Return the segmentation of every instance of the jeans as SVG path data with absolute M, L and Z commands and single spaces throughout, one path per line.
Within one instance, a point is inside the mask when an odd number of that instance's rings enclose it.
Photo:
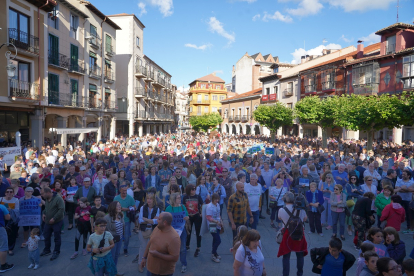
M 105 267 L 102 267 L 102 268 L 98 270 L 96 269 L 98 260 L 93 260 L 93 265 L 95 268 L 95 275 L 93 276 L 104 276 L 105 271 Z
M 129 221 L 127 222 L 125 222 L 125 232 L 124 236 L 123 249 L 126 250 L 128 249 L 129 241 L 129 240 L 131 236 L 131 222 Z
M 180 238 L 181 242 L 180 253 L 180 259 L 182 266 L 187 266 L 186 255 L 186 245 L 187 233 L 185 228 L 181 234 Z
M 325 207 L 325 211 L 321 213 L 321 223 L 324 224 L 329 224 L 327 225 L 332 226 L 332 219 L 331 210 L 330 206 L 329 199 L 325 198 L 323 205 Z
M 196 214 L 192 216 L 189 216 L 190 226 L 191 224 L 190 233 L 187 237 L 186 244 L 186 246 L 190 246 L 191 236 L 192 231 L 193 227 L 193 223 L 195 226 L 195 228 L 197 240 L 197 248 L 200 248 L 201 246 L 201 239 L 200 232 L 201 228 L 202 220 L 201 216 L 198 214 Z
M 404 208 L 406 217 L 407 228 L 409 231 L 410 227 L 411 212 L 411 208 L 410 210 L 409 205 L 410 201 L 408 201 L 402 200 L 401 205 Z
M 257 229 L 258 221 L 259 221 L 260 211 L 259 210 L 252 212 L 252 213 L 254 221 L 251 225 L 252 230 L 253 229 Z M 247 213 L 247 225 L 249 225 L 250 217 L 249 213 L 248 215 Z
M 146 248 L 147 245 L 149 241 L 149 237 L 148 239 L 144 239 L 143 234 L 142 236 L 142 231 L 140 231 L 138 232 L 139 246 L 139 257 L 138 264 L 141 264 L 142 259 L 144 255 Z
M 296 252 L 297 262 L 297 276 L 301 276 L 303 275 L 304 257 L 304 253 L 302 252 Z M 289 276 L 290 274 L 290 257 L 291 253 L 290 253 L 283 255 L 283 262 L 282 260 L 283 266 L 283 276 Z
M 333 234 L 337 235 L 337 225 L 339 220 L 340 228 L 340 234 L 341 236 L 344 235 L 345 229 L 345 220 L 346 214 L 345 216 L 345 211 L 341 212 L 336 212 L 332 211 L 332 218 Z
M 120 253 L 120 251 L 122 246 L 122 242 L 120 240 L 117 244 L 116 242 L 114 246 L 111 250 L 111 254 L 115 263 L 116 267 L 117 265 L 118 260 Z
M 45 241 L 44 239 L 45 244 L 44 251 L 46 252 L 50 252 L 51 244 L 51 236 L 53 232 L 54 237 L 55 247 L 53 252 L 60 254 L 61 240 L 61 229 L 63 222 L 64 221 L 60 221 L 53 224 L 45 224 L 44 227 L 44 235 Z
M 18 233 L 19 227 L 18 228 L 17 224 L 13 224 L 10 226 L 11 230 L 9 233 L 8 238 L 8 250 L 11 251 L 13 250 L 15 246 Z
M 269 210 L 269 197 L 268 193 L 269 192 L 268 188 L 264 193 L 261 194 L 262 206 L 260 212 L 259 212 L 261 216 L 262 209 L 263 211 L 264 207 L 266 207 L 266 211 Z M 266 196 L 266 205 L 264 202 Z
M 28 251 L 28 257 L 31 263 L 32 264 L 39 265 L 39 261 L 40 255 L 38 247 L 36 250 L 32 251 Z
M 216 255 L 217 254 L 217 250 L 220 244 L 221 244 L 220 232 L 217 228 L 216 233 L 211 233 L 212 237 L 213 237 L 212 248 L 212 254 Z
M 68 222 L 73 225 L 74 214 L 76 209 L 77 205 L 76 203 L 68 202 L 66 202 L 65 210 L 68 216 Z
M 173 276 L 173 274 L 164 275 L 151 273 L 151 272 L 147 270 L 147 276 Z
M 220 217 L 222 217 L 222 211 L 224 206 L 224 202 L 223 204 L 220 204 Z
M 281 208 L 283 208 L 283 206 L 276 206 L 271 209 L 271 215 L 270 219 L 271 221 L 276 220 L 277 223 L 281 223 L 282 222 L 278 217 L 278 213 Z
M 321 219 L 321 214 L 318 212 L 316 212 L 308 211 L 308 215 L 309 221 L 310 230 L 313 234 L 315 231 L 315 227 L 317 232 L 319 234 L 323 233 L 322 232 Z

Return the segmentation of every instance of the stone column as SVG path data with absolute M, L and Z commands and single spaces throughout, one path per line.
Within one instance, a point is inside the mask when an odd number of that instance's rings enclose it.
M 277 133 L 276 133 L 279 137 L 282 136 L 283 129 L 281 128 L 283 127 L 281 127 L 277 129 Z
M 355 140 L 359 140 L 359 129 L 358 131 L 354 131 L 354 138 Z
M 133 117 L 133 115 L 130 119 L 129 117 L 129 137 L 132 135 L 134 135 L 134 125 L 135 121 Z
M 143 127 L 142 123 L 139 123 L 138 130 L 138 136 L 141 137 L 143 136 Z
M 116 117 L 112 117 L 111 121 L 110 130 L 110 140 L 113 140 L 115 138 L 116 132 Z
M 35 147 L 41 148 L 44 142 L 44 137 L 43 139 L 44 131 L 44 124 L 43 111 L 40 109 L 35 109 L 35 114 L 30 116 L 31 124 L 31 134 L 32 146 Z
M 98 117 L 97 120 L 98 132 L 97 130 L 96 140 L 97 138 L 96 142 L 99 142 L 102 138 L 102 133 L 103 123 L 103 119 L 102 117 Z
M 300 123 L 298 126 L 298 130 L 299 134 L 298 132 L 300 138 L 303 138 L 304 130 L 303 131 L 303 127 Z
M 402 143 L 402 128 L 393 128 L 393 143 L 395 143 L 399 145 L 403 144 Z
M 151 128 L 149 124 L 147 125 L 146 126 L 146 134 L 150 134 L 151 130 Z
M 322 137 L 322 129 L 319 125 L 318 128 L 318 135 L 317 133 L 318 137 Z
M 57 122 L 58 128 L 67 128 L 67 124 L 68 118 L 66 117 L 57 117 Z M 60 141 L 62 145 L 66 150 L 67 146 L 67 134 L 61 134 L 60 137 Z
M 387 130 L 389 129 L 385 128 L 383 130 L 383 138 L 382 136 L 383 140 L 388 140 L 387 134 Z

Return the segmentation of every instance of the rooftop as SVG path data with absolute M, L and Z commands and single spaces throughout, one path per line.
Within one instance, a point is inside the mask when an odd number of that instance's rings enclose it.
M 100 18 L 116 30 L 121 30 L 121 28 L 114 22 L 110 19 L 98 9 L 92 4 L 88 1 L 84 1 L 82 0 L 81 3 L 85 5 L 90 11 L 94 13 Z
M 236 96 L 231 97 L 221 101 L 222 103 L 224 102 L 236 100 L 240 100 L 247 97 L 256 96 L 261 96 L 262 92 L 262 88 L 259 88 L 245 93 L 234 95 Z
M 396 29 L 410 29 L 414 30 L 414 25 L 405 23 L 396 23 L 389 26 L 379 30 L 374 34 L 381 35 L 385 33 L 389 32 Z
M 194 81 L 192 83 L 196 81 L 212 82 L 219 83 L 225 83 L 225 81 L 219 77 L 214 74 L 216 73 L 212 73 L 210 74 L 205 76 L 197 79 Z
M 121 14 L 108 15 L 108 17 L 120 17 L 129 16 L 133 16 L 143 27 L 144 29 L 145 27 L 145 25 L 139 20 L 135 14 L 119 13 Z

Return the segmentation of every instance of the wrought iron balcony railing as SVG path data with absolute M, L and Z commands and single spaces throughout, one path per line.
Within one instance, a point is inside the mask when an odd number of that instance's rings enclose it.
M 18 48 L 38 55 L 39 53 L 39 38 L 28 34 L 27 33 L 15 28 L 10 28 L 8 29 L 9 35 L 9 43 L 11 43 L 17 47 Z
M 99 48 L 101 43 L 101 39 L 100 39 L 99 35 L 91 33 L 89 33 L 89 35 L 91 38 L 89 40 L 90 45 L 95 48 Z
M 65 55 L 53 51 L 49 51 L 48 60 L 49 65 L 55 66 L 58 67 L 65 69 L 69 69 L 70 61 L 70 59 Z
M 104 81 L 109 83 L 113 83 L 115 80 L 115 72 L 113 70 L 109 69 L 105 69 L 104 72 Z
M 84 74 L 85 72 L 85 65 L 83 61 L 79 60 L 77 62 L 72 60 L 70 60 L 69 71 L 72 72 Z
M 83 107 L 83 104 L 79 98 L 77 93 L 61 93 L 58 91 L 54 91 L 50 90 L 48 91 L 47 104 L 50 105 L 54 105 L 70 107 Z
M 89 76 L 93 78 L 97 78 L 97 79 L 101 78 L 101 69 L 100 67 L 96 65 L 92 65 L 91 67 L 90 65 L 89 72 Z
M 9 96 L 16 99 L 17 101 L 18 99 L 25 100 L 38 100 L 39 98 L 39 86 L 37 83 L 27 82 L 15 79 L 11 79 L 9 80 L 10 88 L 10 94 Z

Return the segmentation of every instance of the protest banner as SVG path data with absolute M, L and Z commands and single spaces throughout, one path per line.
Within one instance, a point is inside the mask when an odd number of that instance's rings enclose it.
M 273 148 L 266 148 L 265 150 L 265 154 L 271 154 L 271 155 L 275 154 L 275 149 Z
M 41 208 L 39 205 L 41 201 L 40 199 L 36 198 L 30 198 L 32 199 L 28 199 L 20 201 L 20 214 L 19 219 L 20 219 L 18 224 L 20 227 L 23 226 L 40 226 L 41 222 Z
M 173 219 L 172 224 L 171 224 L 173 228 L 177 231 L 177 233 L 181 236 L 182 231 L 184 230 L 185 222 L 184 217 L 186 216 L 186 212 L 184 211 L 180 211 L 182 212 L 176 212 L 172 213 Z

